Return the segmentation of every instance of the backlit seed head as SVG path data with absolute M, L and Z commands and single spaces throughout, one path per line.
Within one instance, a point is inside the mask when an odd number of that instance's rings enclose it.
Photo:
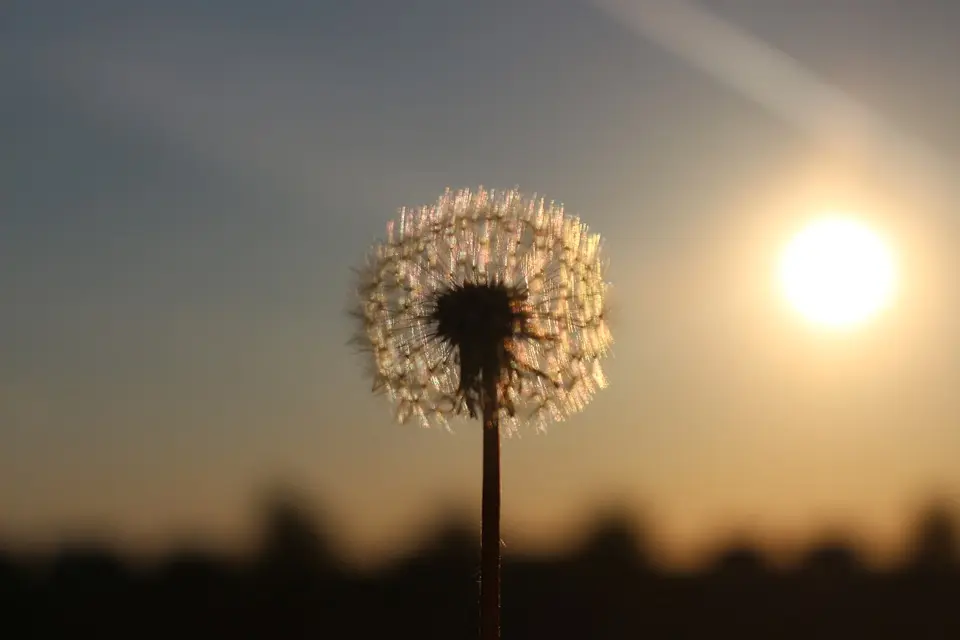
M 356 340 L 372 357 L 374 390 L 387 392 L 394 402 L 400 422 L 417 416 L 424 425 L 447 424 L 447 418 L 457 414 L 478 415 L 485 382 L 492 381 L 497 390 L 500 424 L 512 431 L 522 419 L 543 426 L 548 418 L 558 420 L 583 408 L 597 389 L 607 384 L 599 362 L 613 342 L 606 321 L 604 301 L 606 288 L 599 236 L 591 233 L 578 218 L 565 215 L 562 206 L 523 196 L 515 190 L 499 192 L 480 190 L 446 191 L 434 205 L 401 210 L 397 221 L 388 225 L 386 239 L 373 246 L 361 276 L 358 305 L 353 311 L 360 324 Z

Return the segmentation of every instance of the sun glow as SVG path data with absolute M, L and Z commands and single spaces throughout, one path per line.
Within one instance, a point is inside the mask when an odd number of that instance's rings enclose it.
M 819 325 L 835 328 L 849 328 L 863 323 L 890 305 L 894 296 L 896 284 L 895 262 L 891 251 L 878 234 L 854 219 L 841 216 L 830 216 L 813 221 L 793 237 L 782 253 L 779 274 L 781 287 L 787 299 L 805 318 Z

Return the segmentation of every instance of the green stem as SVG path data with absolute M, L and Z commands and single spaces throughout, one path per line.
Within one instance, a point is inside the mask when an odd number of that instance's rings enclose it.
M 501 492 L 500 463 L 499 410 L 497 394 L 498 381 L 495 375 L 484 375 L 484 391 L 482 395 L 483 423 L 482 513 L 481 550 L 481 607 L 480 634 L 481 640 L 500 640 L 500 571 L 501 563 L 500 530 Z

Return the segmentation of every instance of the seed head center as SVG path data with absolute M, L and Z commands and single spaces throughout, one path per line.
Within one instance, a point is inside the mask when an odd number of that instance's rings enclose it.
M 516 291 L 500 284 L 481 284 L 466 283 L 449 289 L 438 296 L 433 314 L 438 337 L 463 350 L 485 351 L 495 349 L 516 331 L 518 321 L 522 320 L 522 313 L 517 309 L 523 297 Z
M 437 296 L 432 316 L 437 337 L 458 350 L 460 367 L 460 390 L 465 396 L 470 413 L 475 413 L 472 398 L 479 397 L 483 380 L 499 386 L 503 371 L 510 367 L 511 350 L 509 341 L 526 330 L 528 313 L 524 309 L 526 290 L 497 283 L 464 283 L 449 288 Z

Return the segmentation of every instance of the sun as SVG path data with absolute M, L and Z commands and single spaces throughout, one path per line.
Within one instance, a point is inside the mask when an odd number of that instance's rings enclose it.
M 850 217 L 840 216 L 827 216 L 811 222 L 791 239 L 782 253 L 779 274 L 782 291 L 792 306 L 812 323 L 831 328 L 848 328 L 860 325 L 873 317 L 891 304 L 896 289 L 896 269 L 893 254 L 881 237 L 865 225 Z

